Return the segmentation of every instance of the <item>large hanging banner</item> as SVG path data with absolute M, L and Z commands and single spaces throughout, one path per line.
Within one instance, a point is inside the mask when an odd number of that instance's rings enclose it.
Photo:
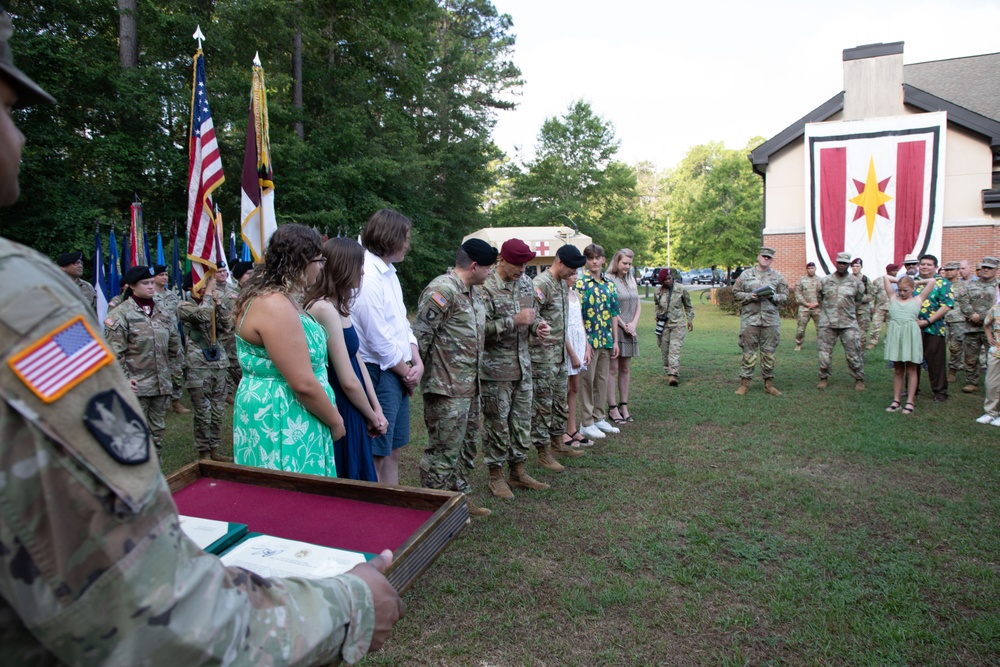
M 946 111 L 866 120 L 805 124 L 806 166 L 806 260 L 815 261 L 821 273 L 833 273 L 837 253 L 846 252 L 863 260 L 865 273 L 872 278 L 883 275 L 886 264 L 901 264 L 906 255 L 932 253 L 940 259 L 942 240 Z

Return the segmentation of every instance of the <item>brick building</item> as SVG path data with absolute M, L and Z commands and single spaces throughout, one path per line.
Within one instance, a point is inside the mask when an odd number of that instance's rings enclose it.
M 809 165 L 811 147 L 806 146 L 807 124 L 833 124 L 842 121 L 867 121 L 921 115 L 928 119 L 946 113 L 947 122 L 941 146 L 946 147 L 936 173 L 941 180 L 933 221 L 936 236 L 930 245 L 918 243 L 911 250 L 939 251 L 941 261 L 965 259 L 977 261 L 986 255 L 1000 255 L 1000 75 L 1000 53 L 904 65 L 902 42 L 857 47 L 843 51 L 844 89 L 754 150 L 749 157 L 754 169 L 765 181 L 763 242 L 779 250 L 774 265 L 793 281 L 802 273 L 808 250 L 812 259 L 822 244 L 815 229 L 816 189 Z M 883 267 L 865 266 L 871 278 L 881 274 Z M 886 225 L 897 212 L 891 206 L 884 216 Z M 872 240 L 872 224 L 869 220 L 868 239 Z

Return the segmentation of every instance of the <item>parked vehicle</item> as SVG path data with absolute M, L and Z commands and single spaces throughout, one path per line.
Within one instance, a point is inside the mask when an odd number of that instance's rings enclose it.
M 659 284 L 658 278 L 660 270 L 666 267 L 649 267 L 643 271 L 639 281 L 639 285 L 646 285 L 655 286 Z

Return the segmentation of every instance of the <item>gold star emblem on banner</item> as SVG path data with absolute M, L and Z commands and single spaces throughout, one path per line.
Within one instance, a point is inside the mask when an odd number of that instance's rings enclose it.
M 885 189 L 890 179 L 886 178 L 880 183 L 877 178 L 873 160 L 871 157 L 865 184 L 854 179 L 859 194 L 848 201 L 858 206 L 855 214 L 854 221 L 864 215 L 866 222 L 869 242 L 872 238 L 876 214 L 888 219 L 888 214 L 884 204 L 893 198 L 885 193 Z

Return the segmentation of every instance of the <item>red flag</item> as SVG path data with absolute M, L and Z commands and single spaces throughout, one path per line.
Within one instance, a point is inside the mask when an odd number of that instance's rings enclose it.
M 142 248 L 141 234 L 143 233 L 142 212 L 142 205 L 138 202 L 133 202 L 130 206 L 130 211 L 131 217 L 129 239 L 129 260 L 130 266 L 140 266 L 146 263 Z
M 189 151 L 189 196 L 187 222 L 188 238 L 188 258 L 192 261 L 193 292 L 199 296 L 208 279 L 214 275 L 220 255 L 214 221 L 214 208 L 211 195 L 216 188 L 224 182 L 221 159 L 205 87 L 204 55 L 199 48 L 194 57 L 194 74 Z

